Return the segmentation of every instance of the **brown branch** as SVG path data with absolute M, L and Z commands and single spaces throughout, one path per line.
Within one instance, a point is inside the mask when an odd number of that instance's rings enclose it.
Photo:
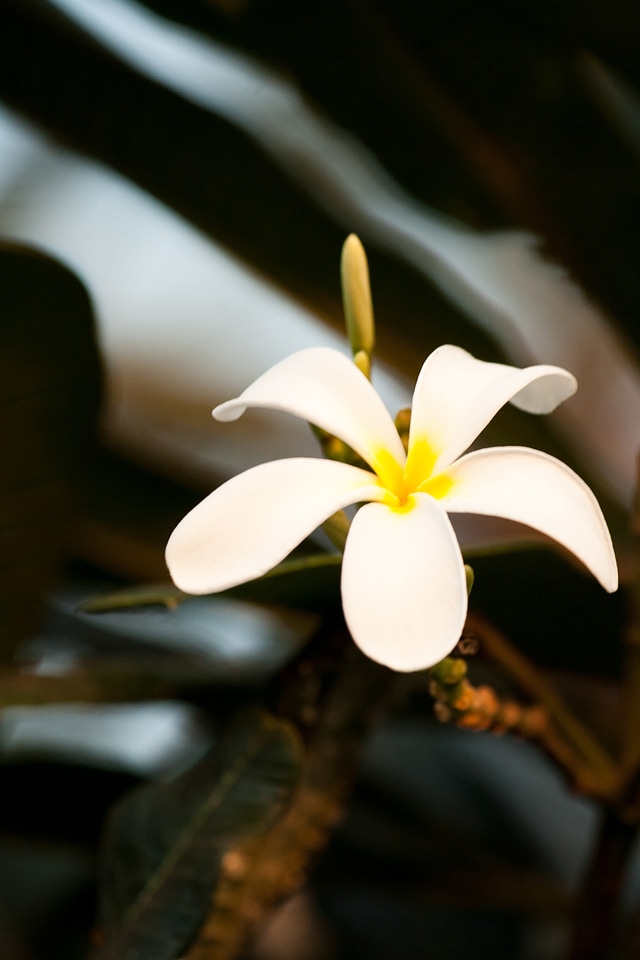
M 573 779 L 579 790 L 609 802 L 616 797 L 619 789 L 620 776 L 616 762 L 601 745 L 591 730 L 573 713 L 568 705 L 532 662 L 519 651 L 492 625 L 474 612 L 467 617 L 466 631 L 476 635 L 481 641 L 483 648 L 530 697 L 544 708 L 548 721 L 542 728 L 538 738 L 541 743 Z
M 288 812 L 265 836 L 230 851 L 225 857 L 221 879 L 214 894 L 211 912 L 184 960 L 230 960 L 238 955 L 242 947 L 275 905 L 300 887 L 315 856 L 325 845 L 342 814 L 357 772 L 357 759 L 363 739 L 391 694 L 397 675 L 367 659 L 351 644 L 347 649 L 344 665 L 324 703 L 320 717 L 308 747 L 299 784 Z

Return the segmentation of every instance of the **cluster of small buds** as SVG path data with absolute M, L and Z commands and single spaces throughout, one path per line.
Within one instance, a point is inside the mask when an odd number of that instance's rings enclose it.
M 467 678 L 467 664 L 462 658 L 448 657 L 431 668 L 429 690 L 435 701 L 434 714 L 440 722 L 455 722 L 458 727 L 478 731 L 489 730 L 497 735 L 510 731 L 528 738 L 535 738 L 543 732 L 545 721 L 545 712 L 537 705 L 526 706 L 509 699 L 501 699 L 489 685 L 474 686 Z

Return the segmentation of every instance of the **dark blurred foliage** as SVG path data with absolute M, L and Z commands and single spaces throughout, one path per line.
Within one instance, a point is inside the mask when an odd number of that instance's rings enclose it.
M 634 0 L 469 3 L 450 0 L 145 0 L 150 11 L 266 63 L 290 79 L 313 106 L 356 136 L 412 197 L 477 229 L 524 228 L 539 234 L 545 247 L 606 310 L 637 351 L 640 347 L 637 305 L 640 301 L 640 174 L 631 142 L 585 81 L 595 57 L 629 85 L 640 84 L 640 9 Z M 39 628 L 45 598 L 67 569 L 77 579 L 108 584 L 164 580 L 162 550 L 166 536 L 198 494 L 100 447 L 95 438 L 101 372 L 89 297 L 68 270 L 30 251 L 5 246 L 0 252 L 0 348 L 3 358 L 0 622 L 7 703 L 118 699 L 116 685 L 132 700 L 162 695 L 197 705 L 216 729 L 239 691 L 195 682 L 192 670 L 180 675 L 158 666 L 137 670 L 141 648 L 125 637 L 117 664 L 93 660 L 74 688 L 46 677 L 20 688 L 12 656 L 37 634 L 46 647 L 48 627 Z M 0 99 L 67 147 L 98 160 L 127 177 L 338 328 L 342 324 L 337 265 L 348 222 L 327 208 L 320 185 L 302 185 L 246 131 L 135 71 L 43 0 L 5 0 L 0 15 Z M 466 903 L 461 910 L 438 899 L 438 879 L 456 863 L 470 869 L 450 840 L 458 821 L 415 813 L 427 787 L 421 782 L 408 802 L 392 772 L 384 787 L 368 770 L 351 818 L 319 870 L 318 896 L 342 937 L 336 957 L 515 957 L 522 943 L 527 892 L 542 916 L 562 916 L 565 904 L 555 885 L 536 887 L 527 871 L 544 871 L 517 822 L 508 822 L 497 782 L 481 795 L 485 816 L 470 826 L 465 853 L 499 877 L 494 900 L 447 881 Z M 106 812 L 138 777 L 49 756 L 2 763 L 0 844 L 7 854 L 0 880 L 1 953 L 5 960 L 74 960 L 83 956 L 93 919 L 95 850 Z M 608 597 L 564 561 L 536 551 L 477 559 L 474 602 L 542 665 L 609 681 L 620 675 L 626 596 Z M 445 339 L 488 358 L 502 358 L 502 350 L 409 262 L 366 239 L 382 356 L 413 376 L 427 352 Z M 508 431 L 554 453 L 563 450 L 548 428 L 511 411 Z M 427 724 L 422 732 L 431 748 L 407 751 L 406 767 L 431 763 L 435 781 L 459 754 L 440 752 Z M 320 608 L 335 618 L 337 603 L 334 574 L 324 571 Z M 449 774 L 470 802 L 468 758 Z M 617 530 L 624 530 L 624 510 L 607 504 Z M 247 675 L 238 682 L 248 700 L 257 680 Z M 252 596 L 261 601 L 274 596 L 263 582 Z M 69 621 L 67 641 L 88 630 Z M 524 891 L 521 901 L 505 892 L 510 885 Z

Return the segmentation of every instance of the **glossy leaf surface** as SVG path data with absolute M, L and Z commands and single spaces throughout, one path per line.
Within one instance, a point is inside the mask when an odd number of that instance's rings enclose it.
M 299 746 L 291 726 L 262 714 L 250 714 L 234 724 L 212 754 L 172 783 L 142 788 L 123 801 L 112 816 L 103 853 L 102 922 L 104 944 L 93 953 L 94 960 L 175 960 L 188 944 L 205 915 L 225 852 L 237 843 L 268 828 L 281 811 L 296 779 Z

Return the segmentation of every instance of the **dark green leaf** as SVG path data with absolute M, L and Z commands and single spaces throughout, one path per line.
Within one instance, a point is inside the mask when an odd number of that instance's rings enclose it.
M 340 579 L 342 556 L 338 554 L 316 554 L 285 561 L 259 579 L 243 584 L 228 591 L 229 595 L 257 602 L 269 603 L 289 606 L 306 610 L 324 612 L 329 608 L 340 604 Z
M 335 554 L 318 554 L 286 560 L 259 579 L 228 590 L 224 594 L 252 601 L 310 610 L 326 610 L 328 604 L 336 601 L 339 596 L 339 581 L 342 556 Z M 171 584 L 161 584 L 123 589 L 83 602 L 78 609 L 85 613 L 103 613 L 146 606 L 164 606 L 170 608 L 194 598 Z
M 184 593 L 172 584 L 136 586 L 115 591 L 83 602 L 78 605 L 78 612 L 95 614 L 111 612 L 119 610 L 135 609 L 148 606 L 164 606 L 170 609 L 183 602 L 193 598 L 192 596 Z
M 51 584 L 66 548 L 77 505 L 82 469 L 92 437 L 100 390 L 100 369 L 89 299 L 80 282 L 63 266 L 34 251 L 4 245 L 0 249 L 0 364 L 2 371 L 0 394 L 0 435 L 2 442 L 0 473 L 0 659 L 9 660 L 16 646 L 32 632 L 40 616 L 42 596 Z
M 192 938 L 206 913 L 225 851 L 246 838 L 266 830 L 282 810 L 297 776 L 299 756 L 298 736 L 290 725 L 263 714 L 251 713 L 234 724 L 213 754 L 172 783 L 141 788 L 115 809 L 109 826 L 104 851 L 104 881 L 102 891 L 102 916 L 104 944 L 95 951 L 91 960 L 176 960 Z

